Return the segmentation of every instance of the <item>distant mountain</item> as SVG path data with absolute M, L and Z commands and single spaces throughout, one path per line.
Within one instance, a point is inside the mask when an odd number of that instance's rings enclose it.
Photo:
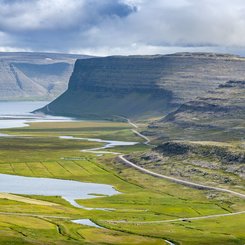
M 45 100 L 50 100 L 55 98 L 67 89 L 67 83 L 72 72 L 75 61 L 77 59 L 89 58 L 90 56 L 65 54 L 47 53 L 17 52 L 0 52 L 0 100 Z

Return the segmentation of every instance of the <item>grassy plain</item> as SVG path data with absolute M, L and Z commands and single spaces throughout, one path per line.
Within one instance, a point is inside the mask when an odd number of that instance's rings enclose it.
M 34 123 L 29 127 L 5 130 L 0 132 L 20 136 L 15 138 L 0 137 L 0 173 L 39 177 L 69 179 L 86 182 L 103 183 L 113 185 L 121 194 L 108 197 L 100 197 L 78 201 L 82 206 L 98 208 L 111 208 L 113 211 L 97 210 L 87 210 L 74 207 L 60 197 L 56 196 L 49 197 L 43 196 L 22 196 L 19 200 L 5 196 L 0 197 L 0 244 L 153 244 L 166 244 L 165 239 L 178 244 L 245 244 L 245 214 L 196 220 L 160 223 L 150 223 L 154 221 L 159 221 L 216 214 L 222 214 L 241 211 L 245 211 L 245 201 L 237 197 L 213 192 L 193 189 L 144 174 L 121 163 L 112 154 L 100 155 L 85 153 L 79 150 L 100 146 L 101 144 L 93 142 L 59 139 L 58 136 L 62 135 L 131 141 L 142 141 L 142 139 L 135 135 L 128 124 L 112 122 L 77 122 L 67 123 Z M 128 153 L 137 151 L 144 152 L 148 147 L 142 144 L 131 147 L 119 147 L 114 150 Z M 90 219 L 104 228 L 97 228 L 71 223 L 72 219 Z M 46 205 L 48 203 L 54 203 L 58 205 Z M 33 198 L 33 203 L 26 202 Z

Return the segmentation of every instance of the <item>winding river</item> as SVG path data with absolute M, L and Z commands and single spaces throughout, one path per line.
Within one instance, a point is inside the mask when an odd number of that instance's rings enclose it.
M 29 177 L 13 175 L 4 174 L 0 174 L 0 193 L 22 194 L 29 195 L 57 196 L 61 196 L 61 197 L 66 200 L 72 205 L 79 208 L 83 208 L 89 210 L 93 209 L 102 210 L 112 210 L 105 208 L 88 208 L 80 205 L 75 201 L 78 199 L 85 199 L 98 197 L 98 195 L 111 196 L 116 194 L 120 194 L 120 192 L 116 191 L 112 186 L 104 184 L 88 183 L 76 181 L 59 179 Z M 97 139 L 91 138 L 78 138 L 70 136 L 60 136 L 61 139 L 72 140 L 79 140 L 97 142 L 101 143 L 105 143 L 105 145 L 101 147 L 85 150 L 81 150 L 85 152 L 102 153 L 98 150 L 112 148 L 116 146 L 125 146 L 134 145 L 139 142 L 112 141 L 108 140 Z M 9 135 L 5 135 L 2 137 L 6 137 Z M 109 152 L 102 152 L 105 153 L 111 153 Z M 78 221 L 81 223 L 83 220 Z
M 76 207 L 90 210 L 91 209 L 80 205 L 75 201 L 78 199 L 85 199 L 98 197 L 97 195 L 111 196 L 121 193 L 117 191 L 112 186 L 104 184 L 88 183 L 70 180 L 29 177 L 4 174 L 0 174 L 0 192 L 5 193 L 32 195 L 55 196 L 60 196 L 72 205 Z M 0 129 L 18 127 L 28 126 L 28 123 L 35 122 L 48 122 L 73 121 L 73 118 L 57 117 L 52 117 L 44 115 L 37 115 L 28 113 L 47 104 L 47 102 L 0 102 Z M 103 143 L 105 143 L 105 145 L 101 147 L 84 150 L 80 150 L 83 152 L 89 152 L 99 154 L 104 154 L 108 153 L 113 154 L 120 154 L 122 153 L 102 151 L 103 150 L 113 148 L 117 146 L 132 146 L 138 144 L 138 142 L 130 142 L 106 140 L 91 138 L 82 138 L 70 136 L 60 136 L 59 139 L 70 140 L 79 140 Z M 71 220 L 73 223 L 90 226 L 97 228 L 102 228 L 89 219 L 79 219 L 77 220 Z M 15 137 L 5 134 L 0 133 L 0 137 Z M 144 135 L 138 135 L 147 140 L 146 143 L 150 142 Z M 165 242 L 171 245 L 175 244 L 165 239 Z M 110 210 L 105 208 L 96 208 L 100 210 Z M 137 126 L 129 121 L 132 126 L 137 127 Z M 133 130 L 136 134 L 140 134 L 137 131 Z
M 76 207 L 90 210 L 91 208 L 87 208 L 78 204 L 76 201 L 78 199 L 85 199 L 98 197 L 97 195 L 111 196 L 116 194 L 120 194 L 120 192 L 116 191 L 112 186 L 104 184 L 87 183 L 83 182 L 68 180 L 47 178 L 43 178 L 29 177 L 13 175 L 4 174 L 0 174 L 0 192 L 4 193 L 19 194 L 32 195 L 55 196 L 60 196 L 67 201 L 72 205 Z M 98 139 L 90 138 L 78 138 L 70 136 L 60 136 L 61 139 L 72 140 L 81 140 L 104 143 L 106 144 L 102 147 L 85 150 L 81 150 L 87 152 L 100 153 L 102 149 L 112 148 L 116 146 L 126 146 L 138 144 L 138 142 L 113 141 L 107 140 Z M 109 209 L 103 208 L 96 208 L 102 210 L 107 210 Z M 109 153 L 108 151 L 103 153 Z
M 97 195 L 111 196 L 120 193 L 111 186 L 106 184 L 88 183 L 70 180 L 46 178 L 29 177 L 5 174 L 0 174 L 0 192 L 5 193 L 31 195 L 56 196 L 60 196 L 74 206 L 79 208 L 90 209 L 80 205 L 75 201 L 78 199 L 85 199 L 98 197 Z M 42 106 L 48 102 L 0 102 L 0 109 L 1 113 L 0 118 L 0 128 L 7 128 L 27 126 L 31 122 L 69 121 L 74 120 L 70 118 L 52 117 L 40 115 L 34 115 L 28 112 L 33 110 Z M 70 136 L 60 136 L 61 139 L 68 140 L 82 140 L 102 143 L 106 143 L 102 147 L 85 150 L 83 151 L 96 151 L 98 154 L 100 149 L 112 148 L 116 146 L 125 146 L 138 144 L 136 142 L 112 141 L 108 140 L 85 138 L 78 138 Z M 0 133 L 0 137 L 15 137 L 9 135 Z

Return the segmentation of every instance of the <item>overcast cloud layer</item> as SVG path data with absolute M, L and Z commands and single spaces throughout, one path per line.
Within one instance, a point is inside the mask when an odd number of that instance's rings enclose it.
M 170 53 L 178 51 L 207 51 L 230 52 L 245 55 L 245 9 L 245 0 L 240 0 L 0 0 L 0 51 L 44 51 L 80 53 L 98 55 L 123 54 L 141 54 Z

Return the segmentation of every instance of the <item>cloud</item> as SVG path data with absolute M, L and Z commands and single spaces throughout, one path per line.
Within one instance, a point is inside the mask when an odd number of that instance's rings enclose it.
M 150 53 L 158 53 L 172 51 L 198 50 L 217 51 L 225 50 L 239 52 L 245 48 L 245 4 L 244 0 L 151 0 L 14 0 L 10 1 L 0 0 L 0 44 L 1 50 L 5 47 L 19 49 L 28 49 L 37 51 L 86 52 L 101 55 L 113 54 Z
M 33 31 L 46 30 L 46 31 L 53 30 L 69 30 L 85 28 L 98 23 L 107 18 L 124 17 L 136 10 L 130 6 L 118 0 L 108 0 L 104 1 L 94 0 L 26 0 L 2 1 L 0 0 L 0 30 L 11 32 Z

